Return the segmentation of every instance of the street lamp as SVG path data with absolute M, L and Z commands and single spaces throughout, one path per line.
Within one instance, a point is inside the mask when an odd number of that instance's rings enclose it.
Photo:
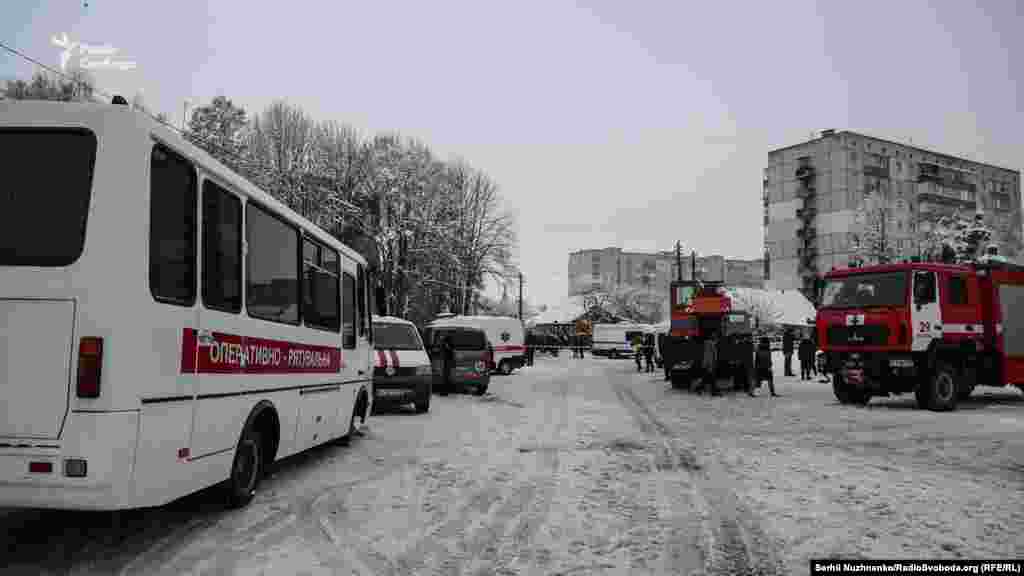
M 185 98 L 183 101 L 182 131 L 186 130 L 186 124 L 187 114 L 188 108 L 192 106 L 193 102 L 190 98 Z

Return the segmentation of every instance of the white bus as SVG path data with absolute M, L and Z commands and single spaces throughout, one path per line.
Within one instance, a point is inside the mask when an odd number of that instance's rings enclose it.
M 0 501 L 2 506 L 108 510 L 157 506 L 223 481 L 231 505 L 249 503 L 264 470 L 277 459 L 353 433 L 365 420 L 372 406 L 370 293 L 363 258 L 159 123 L 119 105 L 0 101 L 0 149 L 4 180 L 0 194 Z

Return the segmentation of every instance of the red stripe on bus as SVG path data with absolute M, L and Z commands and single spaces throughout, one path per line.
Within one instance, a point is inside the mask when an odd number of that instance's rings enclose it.
M 376 363 L 376 367 L 381 368 L 385 368 L 387 365 L 386 356 L 382 350 L 377 350 L 376 353 L 377 359 Z
M 187 328 L 183 330 L 182 345 L 181 373 L 223 374 L 276 374 L 309 373 L 338 373 L 344 365 L 341 348 L 323 346 L 213 332 L 201 340 L 194 329 Z
M 399 358 L 395 350 L 388 350 L 392 362 L 392 366 L 397 369 L 400 365 Z
M 196 360 L 196 330 L 189 328 L 185 328 L 183 334 L 181 353 L 181 372 L 187 374 L 194 374 L 196 370 L 195 364 Z

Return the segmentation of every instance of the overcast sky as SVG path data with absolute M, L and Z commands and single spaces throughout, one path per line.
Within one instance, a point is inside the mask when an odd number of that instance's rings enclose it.
M 615 245 L 630 250 L 671 249 L 677 239 L 700 253 L 756 258 L 762 251 L 761 178 L 768 150 L 798 142 L 825 128 L 858 130 L 1020 170 L 1024 164 L 1024 104 L 1018 89 L 1024 67 L 1024 4 L 1016 0 L 984 0 L 977 9 L 966 0 L 706 2 L 567 1 L 290 2 L 88 0 L 6 0 L 0 3 L 0 39 L 48 64 L 58 65 L 59 50 L 50 37 L 65 31 L 72 40 L 118 47 L 117 59 L 137 61 L 136 70 L 96 72 L 100 88 L 129 96 L 141 89 L 148 106 L 180 122 L 185 97 L 204 102 L 221 93 L 253 112 L 282 96 L 318 118 L 344 121 L 368 133 L 397 130 L 428 143 L 442 158 L 457 154 L 498 181 L 507 207 L 518 214 L 519 254 L 529 302 L 552 303 L 565 296 L 568 252 Z M 30 77 L 32 66 L 0 52 L 0 78 Z

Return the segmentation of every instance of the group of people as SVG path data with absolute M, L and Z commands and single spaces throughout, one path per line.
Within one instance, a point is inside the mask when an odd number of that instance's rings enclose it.
M 798 344 L 792 329 L 787 329 L 783 336 L 783 354 L 785 358 L 785 376 L 795 376 L 792 367 L 792 356 L 797 352 L 801 373 L 801 380 L 809 380 L 818 375 L 818 368 L 816 364 L 817 347 L 816 334 L 812 331 L 802 337 Z
M 778 397 L 774 384 L 771 342 L 769 338 L 761 337 L 755 350 L 753 378 L 747 380 L 746 393 L 751 396 L 756 396 L 755 390 L 760 387 L 762 383 L 767 382 L 771 397 Z M 704 377 L 695 391 L 702 392 L 706 387 L 712 396 L 720 395 L 718 387 L 718 375 L 717 371 L 719 359 L 718 338 L 712 337 L 704 340 L 702 355 L 702 370 Z
M 653 334 L 639 335 L 634 337 L 632 343 L 633 352 L 638 372 L 654 372 L 655 341 Z M 646 369 L 642 365 L 642 359 L 646 358 Z

